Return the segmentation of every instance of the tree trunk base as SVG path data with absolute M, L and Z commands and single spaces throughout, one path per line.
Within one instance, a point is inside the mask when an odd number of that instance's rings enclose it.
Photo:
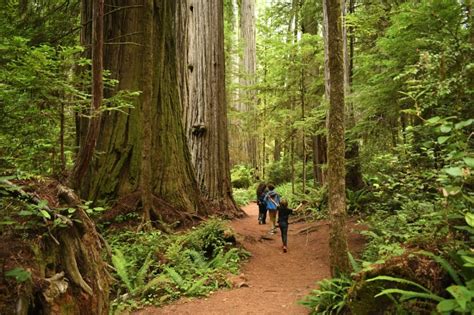
M 75 212 L 70 218 L 70 224 L 54 225 L 52 220 L 38 220 L 37 216 L 22 217 L 14 213 L 9 213 L 16 222 L 2 231 L 0 235 L 0 262 L 2 266 L 2 275 L 0 279 L 0 314 L 108 314 L 109 304 L 109 285 L 111 278 L 106 269 L 106 265 L 102 259 L 102 245 L 94 224 L 82 208 L 75 208 Z M 61 205 L 60 196 L 67 192 L 72 199 L 61 206 L 70 207 L 76 207 L 79 199 L 66 187 L 57 185 L 53 186 L 49 183 L 34 183 L 35 189 L 34 193 L 24 193 L 31 197 L 26 202 L 23 194 L 21 201 L 19 196 L 6 197 L 14 205 L 14 211 L 28 210 L 27 204 L 36 203 L 33 194 L 40 197 L 36 199 L 48 199 L 50 204 Z M 24 274 L 30 274 L 29 279 L 23 280 L 5 274 L 13 269 L 20 268 Z M 59 217 L 58 210 L 52 210 L 46 206 L 47 211 L 58 221 Z M 72 203 L 73 198 L 76 202 Z

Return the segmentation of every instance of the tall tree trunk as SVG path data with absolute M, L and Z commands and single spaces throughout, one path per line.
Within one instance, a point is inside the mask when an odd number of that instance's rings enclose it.
M 161 209 L 151 217 L 173 222 L 195 214 L 204 214 L 206 211 L 196 182 L 182 122 L 182 111 L 179 97 L 176 58 L 176 34 L 175 30 L 176 0 L 155 0 L 153 6 L 146 0 L 107 0 L 106 7 L 110 9 L 106 14 L 105 24 L 106 28 L 105 68 L 111 71 L 113 78 L 120 82 L 113 93 L 126 89 L 143 91 L 144 95 L 135 101 L 134 108 L 126 109 L 126 114 L 112 110 L 102 117 L 102 126 L 96 148 L 101 154 L 95 158 L 88 169 L 87 179 L 81 187 L 82 197 L 90 199 L 121 199 L 120 203 L 135 206 L 142 200 L 142 185 L 151 182 L 153 209 Z M 150 136 L 151 142 L 149 157 L 151 164 L 150 179 L 143 179 L 142 169 L 148 162 L 142 164 L 144 146 L 149 146 L 149 139 L 144 139 L 144 115 L 151 120 Z M 145 15 L 149 18 L 152 13 L 154 34 L 144 34 L 149 25 L 142 20 Z M 147 97 L 151 97 L 151 113 L 141 115 L 140 111 L 147 108 Z M 148 53 L 146 45 L 153 48 L 152 56 Z M 83 0 L 86 8 L 92 0 Z M 147 62 L 152 57 L 151 65 Z
M 344 24 L 343 22 L 344 61 L 345 69 L 344 74 L 345 94 L 347 99 L 349 97 L 346 108 L 346 116 L 347 120 L 346 125 L 349 130 L 355 127 L 355 120 L 354 107 L 350 97 L 352 93 L 353 72 L 354 50 L 354 32 L 353 27 L 346 27 L 345 21 L 347 13 L 354 14 L 355 4 L 355 0 L 349 0 L 348 7 L 346 4 L 346 0 L 343 0 L 343 8 Z M 359 145 L 356 139 L 349 139 L 348 146 L 345 155 L 347 162 L 346 187 L 354 191 L 361 189 L 364 187 L 361 170 L 359 154 Z
M 303 124 L 302 135 L 302 141 L 303 169 L 303 179 L 302 188 L 303 194 L 306 194 L 306 184 L 307 172 L 306 145 L 306 137 L 305 128 Z M 305 122 L 305 114 L 306 116 L 305 109 L 305 99 L 306 89 L 304 79 L 305 75 L 305 71 L 302 67 L 301 71 L 300 88 L 300 92 L 302 116 L 302 121 Z
M 71 176 L 71 183 L 76 188 L 81 189 L 82 178 L 84 179 L 90 164 L 92 160 L 100 130 L 100 113 L 103 96 L 103 57 L 104 35 L 104 0 L 98 0 L 93 2 L 92 11 L 92 19 L 93 23 L 92 36 L 92 61 L 92 98 L 89 122 L 86 135 L 83 143 L 80 143 L 80 147 Z
M 201 191 L 218 212 L 233 216 L 240 213 L 232 197 L 230 174 L 228 143 L 227 114 L 225 82 L 224 31 L 224 13 L 223 0 L 182 0 L 178 14 L 179 24 L 177 28 L 179 39 L 177 55 L 179 56 L 180 88 L 184 111 L 183 122 L 192 159 L 198 183 Z
M 314 185 L 324 185 L 326 181 L 326 176 L 325 166 L 327 162 L 327 151 L 326 136 L 323 134 L 319 134 L 311 137 L 311 144 L 313 155 L 313 169 Z M 303 19 L 302 24 L 303 32 L 308 33 L 314 35 L 318 34 L 319 25 L 312 19 Z M 326 65 L 325 65 L 324 70 L 325 80 L 325 84 L 329 78 Z M 327 26 L 323 25 L 322 29 L 323 31 L 324 41 L 326 36 L 326 30 Z M 313 70 L 315 70 L 315 76 L 319 76 L 319 69 L 317 68 Z M 319 124 L 318 129 L 324 129 L 324 123 L 320 125 Z
M 239 103 L 240 103 L 239 110 L 245 112 L 250 112 L 248 123 L 244 131 L 249 135 L 244 137 L 246 152 L 249 164 L 254 168 L 258 167 L 257 162 L 257 141 L 254 132 L 256 129 L 256 116 L 255 112 L 256 106 L 256 98 L 255 91 L 246 88 L 255 84 L 256 64 L 256 0 L 240 0 L 240 38 L 243 48 L 243 53 L 241 61 L 241 69 L 243 73 L 240 78 Z
M 142 24 L 143 26 L 143 41 L 144 45 L 142 70 L 143 74 L 142 79 L 142 107 L 140 113 L 140 118 L 143 124 L 143 128 L 141 128 L 142 138 L 142 150 L 140 175 L 140 189 L 142 193 L 141 199 L 143 210 L 143 223 L 146 227 L 150 223 L 151 215 L 153 208 L 152 175 L 152 158 L 151 154 L 152 146 L 152 112 L 153 90 L 154 64 L 153 54 L 154 46 L 154 0 L 144 0 L 144 12 Z M 161 217 L 158 218 L 161 222 Z
M 347 273 L 350 269 L 349 265 L 347 241 L 345 231 L 346 204 L 345 197 L 345 173 L 344 156 L 345 150 L 344 127 L 344 69 L 343 46 L 342 21 L 342 11 L 341 0 L 324 0 L 324 5 L 327 24 L 327 55 L 329 74 L 329 110 L 327 123 L 328 125 L 328 183 L 330 224 L 330 264 L 332 276 L 336 276 L 342 273 Z

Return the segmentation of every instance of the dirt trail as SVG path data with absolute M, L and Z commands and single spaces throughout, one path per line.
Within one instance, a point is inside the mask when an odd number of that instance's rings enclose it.
M 329 249 L 328 244 L 329 230 L 327 222 L 323 221 L 311 224 L 303 223 L 290 223 L 288 241 L 288 253 L 283 253 L 281 249 L 281 237 L 279 232 L 272 236 L 267 233 L 271 225 L 257 225 L 258 208 L 256 204 L 251 204 L 243 208 L 249 217 L 234 221 L 230 224 L 241 237 L 240 240 L 246 249 L 251 252 L 252 256 L 247 263 L 243 265 L 241 277 L 245 279 L 246 286 L 233 289 L 219 291 L 206 298 L 196 299 L 183 299 L 172 304 L 161 308 L 147 308 L 135 313 L 137 315 L 174 314 L 301 314 L 308 314 L 308 310 L 296 303 L 315 287 L 315 282 L 329 276 Z M 349 246 L 352 252 L 359 252 L 363 245 L 363 238 L 358 234 L 349 232 Z M 311 226 L 312 233 L 301 232 Z

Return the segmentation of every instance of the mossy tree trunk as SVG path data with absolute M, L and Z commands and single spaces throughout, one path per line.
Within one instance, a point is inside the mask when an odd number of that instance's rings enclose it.
M 348 273 L 350 269 L 348 257 L 348 249 L 345 231 L 346 206 L 345 193 L 345 161 L 344 157 L 345 151 L 344 124 L 344 69 L 343 46 L 342 19 L 342 11 L 341 0 L 323 0 L 324 12 L 327 29 L 327 38 L 325 42 L 327 49 L 326 57 L 328 64 L 328 71 L 329 79 L 326 86 L 329 90 L 329 111 L 327 120 L 328 130 L 328 171 L 327 175 L 329 199 L 330 229 L 330 261 L 331 273 L 334 277 L 341 273 Z
M 226 95 L 225 84 L 224 29 L 224 8 L 223 0 L 182 0 L 180 5 L 177 19 L 179 23 L 177 31 L 179 41 L 177 55 L 179 59 L 180 88 L 183 107 L 183 122 L 197 180 L 201 191 L 217 212 L 233 216 L 240 213 L 232 197 L 229 160 Z
M 181 118 L 182 114 L 178 90 L 178 81 L 176 59 L 175 19 L 177 4 L 172 0 L 164 0 L 149 2 L 142 0 L 107 0 L 105 16 L 105 38 L 104 63 L 105 69 L 110 70 L 113 78 L 119 80 L 118 86 L 106 92 L 110 96 L 121 90 L 132 90 L 145 92 L 134 102 L 134 108 L 125 109 L 125 113 L 114 111 L 109 111 L 102 115 L 102 125 L 96 147 L 98 153 L 88 169 L 87 177 L 80 189 L 82 197 L 95 200 L 100 199 L 114 199 L 134 195 L 141 199 L 141 186 L 147 182 L 151 184 L 154 206 L 157 210 L 164 205 L 183 213 L 204 213 L 204 207 L 191 163 Z M 144 146 L 148 150 L 151 172 L 150 179 L 142 180 Z M 89 20 L 91 0 L 83 0 L 84 24 Z M 148 16 L 152 21 L 153 34 L 150 36 L 150 23 L 144 23 L 143 16 Z M 90 42 L 90 32 L 85 31 L 85 43 Z M 159 218 L 161 213 L 155 213 Z

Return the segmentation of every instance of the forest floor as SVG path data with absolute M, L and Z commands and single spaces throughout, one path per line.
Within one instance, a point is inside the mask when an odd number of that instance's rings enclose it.
M 258 213 L 258 206 L 253 203 L 242 209 L 249 215 L 245 218 L 232 221 L 231 225 L 239 236 L 239 241 L 252 255 L 248 262 L 244 263 L 241 269 L 241 273 L 235 280 L 236 288 L 218 291 L 205 298 L 182 299 L 172 304 L 160 308 L 149 307 L 133 313 L 137 315 L 177 314 L 308 314 L 308 310 L 297 303 L 315 287 L 317 281 L 330 276 L 329 261 L 329 226 L 328 221 L 320 221 L 311 223 L 301 222 L 290 223 L 288 235 L 288 253 L 283 253 L 280 233 L 272 235 L 268 233 L 270 228 L 269 219 L 266 225 L 258 225 L 257 219 Z M 363 228 L 355 224 L 354 220 L 350 220 L 348 224 L 348 239 L 350 251 L 356 255 L 363 249 L 364 239 L 357 231 Z

